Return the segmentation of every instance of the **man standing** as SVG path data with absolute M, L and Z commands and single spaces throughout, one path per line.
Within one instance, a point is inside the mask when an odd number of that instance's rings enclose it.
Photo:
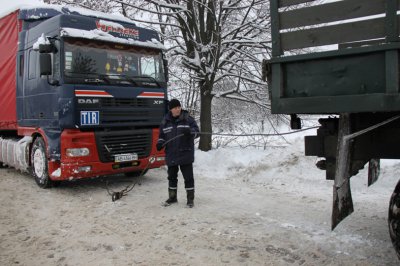
M 156 145 L 157 150 L 160 151 L 165 145 L 166 159 L 166 163 L 168 167 L 169 193 L 169 197 L 164 204 L 164 206 L 168 206 L 173 203 L 177 203 L 177 187 L 178 179 L 177 179 L 179 167 L 184 178 L 186 193 L 187 191 L 187 206 L 191 209 L 194 205 L 194 182 L 193 173 L 194 151 L 194 139 L 198 137 L 199 129 L 193 117 L 189 115 L 188 111 L 182 110 L 180 102 L 176 99 L 173 99 L 168 103 L 169 111 L 165 116 L 160 126 L 159 134 L 159 138 Z

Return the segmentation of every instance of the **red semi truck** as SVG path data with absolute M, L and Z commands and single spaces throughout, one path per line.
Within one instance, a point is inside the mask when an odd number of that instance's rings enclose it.
M 123 173 L 136 175 L 146 169 L 157 168 L 164 164 L 164 154 L 156 152 L 155 145 L 158 135 L 158 126 L 166 111 L 167 91 L 167 64 L 163 54 L 163 46 L 159 41 L 158 32 L 139 27 L 129 20 L 122 17 L 77 8 L 48 5 L 43 6 L 20 8 L 0 18 L 0 81 L 0 165 L 14 167 L 31 173 L 40 187 L 46 188 L 59 181 Z

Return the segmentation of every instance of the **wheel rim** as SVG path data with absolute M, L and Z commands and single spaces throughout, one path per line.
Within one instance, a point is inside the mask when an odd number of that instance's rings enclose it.
M 44 177 L 45 162 L 44 155 L 43 151 L 41 149 L 37 149 L 34 153 L 33 159 L 34 169 L 35 175 L 42 181 Z

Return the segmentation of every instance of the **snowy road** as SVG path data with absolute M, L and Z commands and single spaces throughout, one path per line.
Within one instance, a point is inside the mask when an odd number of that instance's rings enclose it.
M 103 181 L 99 179 L 67 183 L 59 187 L 46 190 L 40 189 L 29 176 L 10 169 L 0 169 L 0 265 L 236 265 L 398 265 L 398 260 L 392 248 L 387 229 L 387 211 L 388 198 L 377 201 L 372 197 L 355 197 L 355 213 L 338 226 L 334 232 L 330 232 L 331 191 L 327 191 L 326 196 L 321 196 L 321 192 L 315 194 L 309 193 L 287 192 L 284 183 L 260 184 L 241 179 L 227 178 L 211 179 L 198 172 L 196 182 L 197 190 L 194 209 L 185 208 L 184 190 L 180 186 L 177 205 L 164 208 L 159 205 L 166 197 L 165 169 L 150 170 L 140 186 L 136 186 L 127 196 L 113 203 L 105 190 Z M 111 188 L 118 191 L 133 179 L 123 177 L 109 178 Z

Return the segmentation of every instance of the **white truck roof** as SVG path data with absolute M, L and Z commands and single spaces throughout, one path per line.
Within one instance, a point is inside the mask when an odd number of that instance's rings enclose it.
M 17 10 L 23 10 L 27 11 L 30 10 L 32 11 L 38 9 L 46 10 L 50 10 L 61 13 L 70 14 L 77 14 L 109 20 L 124 22 L 128 23 L 135 24 L 135 22 L 125 17 L 120 14 L 108 14 L 101 12 L 78 7 L 67 6 L 55 5 L 51 5 L 43 3 L 38 0 L 13 0 L 11 1 L 6 1 L 2 3 L 2 7 L 0 11 L 0 18 L 5 16 Z M 24 18 L 33 20 L 48 17 L 46 12 L 26 12 L 27 14 L 31 14 L 30 17 Z

